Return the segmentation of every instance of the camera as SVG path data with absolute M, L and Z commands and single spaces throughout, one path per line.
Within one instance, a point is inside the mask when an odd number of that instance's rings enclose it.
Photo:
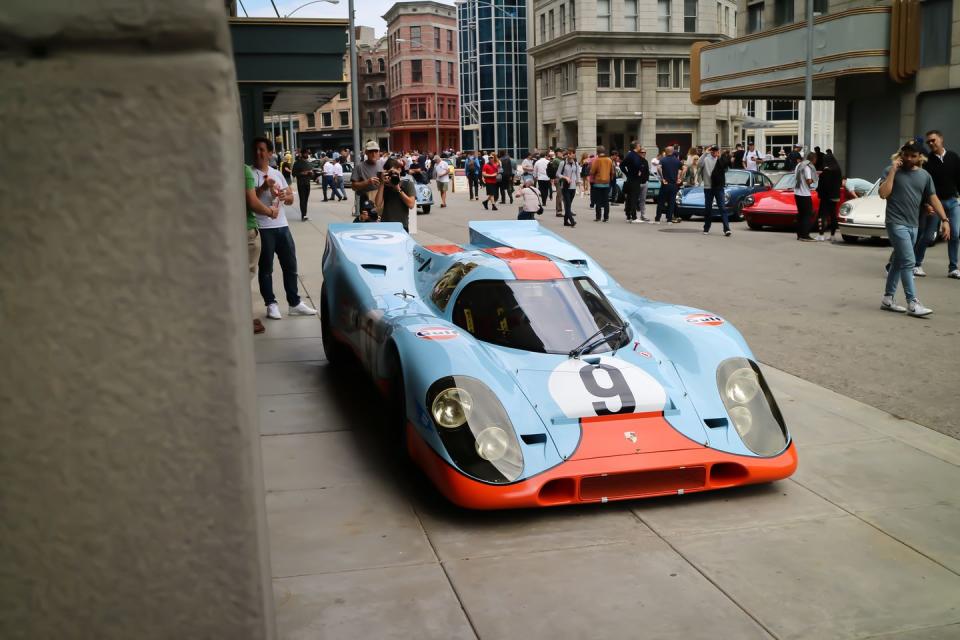
M 398 173 L 391 172 L 389 179 L 390 183 L 395 186 L 399 185 L 400 181 L 400 177 Z

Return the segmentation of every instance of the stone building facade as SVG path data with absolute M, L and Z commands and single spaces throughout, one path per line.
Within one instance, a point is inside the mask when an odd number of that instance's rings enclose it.
M 737 100 L 704 107 L 690 103 L 690 46 L 697 41 L 723 41 L 735 32 L 736 1 L 724 0 L 533 0 L 531 13 L 533 41 L 529 49 L 535 69 L 536 139 L 537 147 L 575 147 L 580 152 L 594 150 L 599 143 L 610 149 L 624 150 L 633 138 L 650 148 L 678 144 L 682 149 L 699 144 L 730 145 L 742 138 L 740 104 Z
M 388 55 L 387 38 L 375 39 L 372 43 L 366 43 L 358 39 L 359 50 L 358 55 L 359 112 L 361 133 L 361 144 L 371 141 L 377 141 L 383 151 L 389 149 L 389 92 L 387 82 L 387 65 Z
M 456 149 L 459 145 L 458 39 L 455 7 L 430 0 L 396 2 L 383 17 L 387 24 L 388 68 L 387 89 L 390 100 L 389 118 L 390 148 L 396 150 L 414 150 L 435 152 L 445 149 Z

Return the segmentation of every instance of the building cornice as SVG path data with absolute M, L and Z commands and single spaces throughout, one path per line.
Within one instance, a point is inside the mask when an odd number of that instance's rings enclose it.
M 533 57 L 558 51 L 565 52 L 572 46 L 593 45 L 600 45 L 609 46 L 610 42 L 625 42 L 652 45 L 674 44 L 688 47 L 699 41 L 706 41 L 719 44 L 731 38 L 722 34 L 686 33 L 634 32 L 574 31 L 547 42 L 528 48 L 528 53 Z

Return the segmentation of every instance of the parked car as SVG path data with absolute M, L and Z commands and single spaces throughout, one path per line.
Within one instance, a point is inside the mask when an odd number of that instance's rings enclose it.
M 330 224 L 328 229 L 320 299 L 323 346 L 333 368 L 358 358 L 382 395 L 397 446 L 384 451 L 399 457 L 406 453 L 449 500 L 467 508 L 490 509 L 554 506 L 690 493 L 788 478 L 797 467 L 797 450 L 762 372 L 740 333 L 721 316 L 689 307 L 652 301 L 627 291 L 582 250 L 533 221 L 469 222 L 470 244 L 421 246 L 395 222 L 375 225 Z
M 656 202 L 659 195 L 661 184 L 660 180 L 654 176 L 651 176 L 647 184 L 646 202 Z M 625 182 L 625 178 L 618 178 L 615 182 L 611 196 L 611 202 L 614 204 L 623 204 L 625 200 L 623 189 Z
M 881 181 L 879 179 L 865 196 L 845 202 L 839 209 L 838 222 L 838 229 L 844 242 L 855 243 L 861 238 L 874 238 L 887 239 L 885 223 L 885 207 L 886 201 L 879 196 L 879 186 Z
M 763 161 L 759 167 L 759 171 L 766 175 L 770 179 L 772 183 L 776 184 L 783 175 L 792 174 L 793 172 L 787 168 L 787 161 L 784 159 L 772 159 Z
M 724 190 L 724 201 L 731 219 L 738 220 L 741 216 L 740 209 L 743 199 L 748 195 L 770 190 L 774 187 L 769 178 L 759 171 L 741 170 L 737 169 L 726 171 L 726 186 Z M 689 219 L 693 216 L 703 217 L 705 209 L 703 187 L 685 187 L 678 192 L 676 198 L 676 213 L 683 219 Z M 713 216 L 717 218 L 721 217 L 721 213 L 714 205 Z
M 742 201 L 741 214 L 750 229 L 758 230 L 764 227 L 787 228 L 794 228 L 797 224 L 797 209 L 794 194 L 794 188 L 796 180 L 794 173 L 783 174 L 772 190 L 746 195 Z M 811 188 L 811 196 L 814 215 L 818 211 L 819 203 L 819 197 L 815 190 L 818 182 L 814 182 Z

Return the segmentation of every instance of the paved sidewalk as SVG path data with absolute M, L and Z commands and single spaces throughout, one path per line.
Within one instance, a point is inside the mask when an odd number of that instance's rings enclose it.
M 960 638 L 960 508 L 960 442 L 771 368 L 765 370 L 798 445 L 801 466 L 793 478 L 770 485 L 687 496 L 538 511 L 470 512 L 447 505 L 413 470 L 403 466 L 383 435 L 379 400 L 363 375 L 330 369 L 322 352 L 319 318 L 288 318 L 266 322 L 267 334 L 256 338 L 258 391 L 279 637 L 287 639 L 354 638 L 481 638 L 488 639 L 645 638 L 719 639 L 762 638 L 877 638 L 905 640 Z M 293 222 L 303 287 L 317 307 L 326 223 L 350 218 L 346 204 L 311 208 L 311 223 Z M 418 233 L 421 242 L 447 240 Z M 263 315 L 256 293 L 254 311 Z

